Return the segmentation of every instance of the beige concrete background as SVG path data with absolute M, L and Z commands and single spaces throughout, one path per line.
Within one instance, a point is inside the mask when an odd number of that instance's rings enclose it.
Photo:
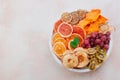
M 0 0 L 0 80 L 120 80 L 120 36 L 119 38 L 120 32 L 120 4 L 120 0 Z M 102 14 L 107 17 L 109 18 L 109 20 L 110 24 L 115 26 L 116 30 L 113 34 L 113 46 L 110 57 L 108 59 L 103 66 L 99 69 L 93 72 L 85 73 L 76 73 L 68 71 L 56 63 L 50 53 L 48 42 L 49 40 L 49 35 L 54 21 L 58 19 L 59 18 L 61 13 L 65 11 L 73 11 L 80 8 L 89 10 L 93 8 L 99 8 L 102 10 Z

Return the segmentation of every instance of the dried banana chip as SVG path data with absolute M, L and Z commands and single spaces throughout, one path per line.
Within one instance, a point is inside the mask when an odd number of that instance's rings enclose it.
M 64 12 L 61 16 L 61 20 L 64 22 L 70 23 L 72 19 L 72 17 L 70 13 L 66 12 Z
M 75 12 L 71 12 L 72 19 L 70 23 L 70 24 L 74 25 L 78 23 L 79 21 L 79 15 L 77 11 L 73 11 Z
M 105 32 L 109 30 L 109 25 L 105 24 L 101 26 L 100 25 L 100 30 L 101 32 Z
M 86 16 L 87 11 L 85 10 L 80 9 L 78 10 L 77 11 L 79 15 L 79 20 L 81 20 L 85 18 Z

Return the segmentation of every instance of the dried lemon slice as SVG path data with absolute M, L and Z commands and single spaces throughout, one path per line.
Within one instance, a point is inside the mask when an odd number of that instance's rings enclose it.
M 63 42 L 67 48 L 67 41 L 63 38 L 58 38 L 54 41 L 53 45 L 57 42 Z
M 64 53 L 66 50 L 65 44 L 62 42 L 56 42 L 53 47 L 53 50 L 55 54 L 59 57 L 64 54 Z
M 62 38 L 59 33 L 55 33 L 52 37 L 52 45 L 55 43 L 56 39 L 61 38 Z

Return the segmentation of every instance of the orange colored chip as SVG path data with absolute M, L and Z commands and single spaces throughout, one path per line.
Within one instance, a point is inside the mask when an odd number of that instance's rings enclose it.
M 78 26 L 83 28 L 90 23 L 90 20 L 89 20 L 85 18 L 86 19 L 81 20 L 78 24 Z
M 92 10 L 86 14 L 86 18 L 92 22 L 96 21 L 97 20 L 99 16 L 101 11 L 99 9 L 96 9 Z
M 107 21 L 107 20 L 108 19 L 100 15 L 96 22 L 96 24 L 100 24 L 98 25 L 103 24 Z

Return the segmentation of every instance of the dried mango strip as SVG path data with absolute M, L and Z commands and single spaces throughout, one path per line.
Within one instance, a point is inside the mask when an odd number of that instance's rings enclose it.
M 86 14 L 86 18 L 92 22 L 96 21 L 98 18 L 101 12 L 99 9 L 95 9 L 93 10 L 92 10 Z
M 86 32 L 87 35 L 89 32 L 89 26 L 85 26 L 84 28 Z
M 99 25 L 95 23 L 91 23 L 89 27 L 88 25 L 85 29 L 87 34 L 91 34 L 90 33 L 99 31 Z
M 85 18 L 86 19 L 81 20 L 78 25 L 78 26 L 83 28 L 89 24 L 91 22 L 89 20 Z
M 104 24 L 108 19 L 100 15 L 96 22 L 94 23 L 101 25 L 99 24 Z

